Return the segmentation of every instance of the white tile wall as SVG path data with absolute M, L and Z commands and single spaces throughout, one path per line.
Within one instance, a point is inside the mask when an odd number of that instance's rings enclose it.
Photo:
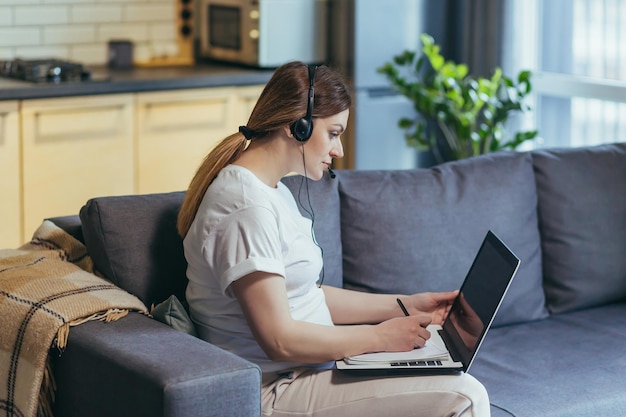
M 108 40 L 130 39 L 134 43 L 135 57 L 144 60 L 165 54 L 174 55 L 178 53 L 176 18 L 176 0 L 0 0 L 0 59 L 29 58 L 50 58 L 68 59 L 91 65 L 105 64 L 108 56 Z

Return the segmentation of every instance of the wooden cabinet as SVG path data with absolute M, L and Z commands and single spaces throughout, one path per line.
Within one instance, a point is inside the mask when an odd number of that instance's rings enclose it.
M 89 198 L 97 196 L 129 194 L 134 193 L 134 125 L 133 120 L 134 96 L 128 94 L 33 100 L 23 101 L 21 110 L 22 126 L 23 217 L 24 239 L 28 239 L 45 218 L 56 216 L 75 214 Z
M 0 101 L 0 178 L 0 233 L 0 248 L 14 248 L 22 244 L 20 171 L 19 130 L 19 103 L 15 101 Z
M 137 148 L 138 152 L 137 165 L 137 192 L 142 194 L 160 192 L 177 191 L 186 189 L 196 170 L 207 153 L 223 138 L 232 132 L 232 122 L 234 107 L 232 88 L 214 88 L 212 89 L 188 90 L 139 94 L 137 98 Z
M 141 194 L 185 190 L 188 186 L 190 181 L 204 158 L 217 143 L 227 136 L 236 132 L 240 124 L 245 124 L 262 88 L 258 86 L 246 87 L 211 88 L 137 94 L 137 192 Z
M 76 214 L 88 199 L 100 196 L 154 193 L 185 190 L 204 157 L 223 138 L 237 131 L 239 125 L 245 124 L 263 86 L 210 88 L 144 93 L 102 95 L 18 101 L 0 101 L 0 174 L 4 178 L 0 183 L 0 248 L 15 247 L 28 240 L 45 218 Z
M 235 119 L 233 122 L 233 127 L 237 130 L 240 125 L 244 125 L 246 124 L 253 109 L 265 85 L 255 85 L 253 86 L 239 87 L 236 92 L 236 110 Z

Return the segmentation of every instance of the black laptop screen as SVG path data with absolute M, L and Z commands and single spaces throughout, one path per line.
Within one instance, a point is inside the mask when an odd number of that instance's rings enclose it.
M 491 324 L 506 291 L 519 264 L 519 259 L 489 230 L 478 252 L 457 297 L 443 326 L 444 330 L 442 334 L 449 350 L 455 359 L 463 363 L 465 370 L 469 367 L 474 356 L 479 347 L 485 333 Z

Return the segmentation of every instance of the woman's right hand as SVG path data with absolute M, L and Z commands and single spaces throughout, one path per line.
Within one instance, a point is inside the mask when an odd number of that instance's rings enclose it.
M 422 313 L 405 317 L 398 317 L 387 320 L 376 325 L 375 328 L 382 342 L 382 346 L 386 346 L 384 350 L 389 352 L 400 351 L 409 351 L 415 348 L 423 347 L 426 342 L 430 337 L 430 332 L 425 328 L 432 322 L 431 314 Z

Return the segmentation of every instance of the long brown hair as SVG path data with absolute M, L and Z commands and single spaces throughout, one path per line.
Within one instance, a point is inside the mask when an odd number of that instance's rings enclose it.
M 301 62 L 290 62 L 279 67 L 265 86 L 251 114 L 246 127 L 253 132 L 253 136 L 263 136 L 271 133 L 285 125 L 289 125 L 305 115 L 308 103 L 309 77 L 308 66 Z M 185 195 L 177 220 L 178 233 L 185 238 L 206 191 L 220 171 L 226 166 L 237 160 L 246 147 L 247 141 L 242 133 L 237 132 L 223 139 L 205 158 L 193 178 Z M 324 118 L 332 116 L 350 108 L 351 104 L 351 97 L 340 75 L 326 66 L 318 66 L 315 71 L 314 88 L 315 86 L 313 118 Z

